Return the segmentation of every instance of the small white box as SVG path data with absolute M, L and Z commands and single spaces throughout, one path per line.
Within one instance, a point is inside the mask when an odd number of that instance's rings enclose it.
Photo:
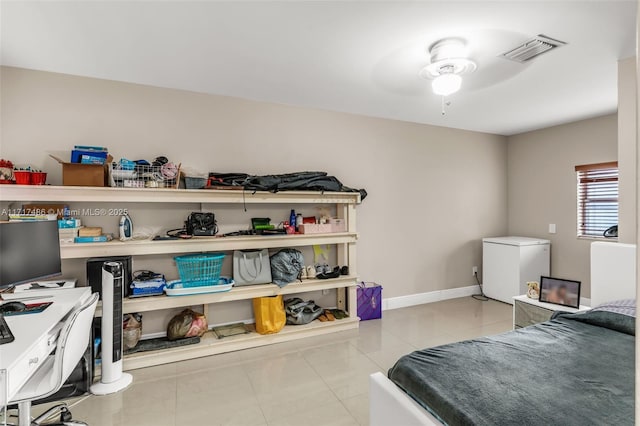
M 58 230 L 60 239 L 67 238 L 74 238 L 78 236 L 80 228 L 61 228 Z
M 335 233 L 339 233 L 346 232 L 346 224 L 343 218 L 331 218 L 329 219 L 329 223 L 331 226 L 331 231 L 329 232 Z
M 76 227 L 78 228 L 59 228 L 58 233 L 59 231 L 59 240 L 61 244 L 74 243 L 76 237 L 78 237 L 80 227 Z

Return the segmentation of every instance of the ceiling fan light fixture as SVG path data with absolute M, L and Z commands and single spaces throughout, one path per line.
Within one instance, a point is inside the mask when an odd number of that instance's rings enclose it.
M 451 73 L 447 73 L 437 76 L 432 82 L 432 86 L 433 92 L 437 95 L 444 96 L 448 96 L 460 90 L 462 82 L 462 77 L 459 75 Z
M 466 58 L 468 54 L 464 40 L 456 38 L 450 38 L 446 39 L 443 39 L 430 46 L 428 50 L 432 62 L 437 62 L 443 60 L 457 58 Z
M 430 55 L 430 64 L 423 68 L 420 72 L 420 77 L 432 80 L 432 87 L 434 94 L 442 96 L 448 96 L 460 90 L 462 83 L 462 79 L 461 75 L 473 72 L 477 67 L 475 62 L 467 58 L 467 48 L 464 40 L 457 38 L 447 38 L 438 41 L 430 46 L 428 50 Z

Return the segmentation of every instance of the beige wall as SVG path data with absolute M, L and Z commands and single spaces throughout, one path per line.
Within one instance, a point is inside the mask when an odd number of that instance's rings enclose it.
M 525 133 L 509 137 L 508 148 L 508 229 L 510 234 L 551 239 L 552 245 L 552 275 L 559 277 L 581 280 L 583 284 L 583 297 L 590 297 L 590 240 L 577 238 L 576 188 L 575 165 L 613 161 L 617 158 L 617 118 L 615 114 Z M 548 224 L 557 224 L 557 234 L 548 234 Z
M 48 157 L 49 152 L 67 157 L 73 144 L 106 145 L 116 158 L 152 158 L 160 154 L 202 170 L 278 173 L 300 170 L 325 170 L 336 175 L 349 186 L 366 188 L 370 195 L 358 209 L 360 240 L 358 245 L 359 271 L 362 278 L 383 283 L 385 298 L 470 285 L 474 283 L 471 271 L 473 265 L 481 266 L 481 237 L 505 234 L 507 230 L 506 137 L 319 110 L 278 105 L 196 93 L 12 68 L 2 68 L 2 120 L 0 156 L 18 163 L 30 163 L 50 173 L 50 183 L 60 184 L 60 166 Z M 185 217 L 192 206 L 184 206 Z M 282 218 L 288 213 L 283 207 Z
M 635 95 L 636 107 L 636 138 L 635 142 L 636 150 L 636 179 L 640 174 L 640 141 L 638 123 L 640 123 L 640 110 L 637 106 L 640 102 L 640 85 L 637 83 L 640 79 L 640 63 L 638 62 L 640 41 L 640 7 L 636 12 L 637 14 L 636 19 L 636 91 Z M 636 389 L 640 389 L 640 355 L 640 339 L 636 339 L 635 381 Z M 635 401 L 635 423 L 640 425 L 640 392 L 636 392 Z M 640 212 L 640 185 L 636 184 L 636 228 L 640 222 L 638 215 Z M 636 294 L 636 301 L 640 295 L 640 276 L 636 273 L 636 279 L 637 283 Z M 636 271 L 638 263 L 640 265 L 640 250 L 636 250 L 637 257 L 636 264 Z M 640 239 L 636 229 L 636 239 L 635 244 L 640 248 Z M 636 328 L 640 327 L 640 316 L 636 316 Z
M 636 159 L 637 155 L 636 134 L 636 57 L 619 61 L 618 66 L 618 146 L 619 168 L 619 195 L 620 199 L 619 210 L 619 242 L 635 244 L 636 240 L 636 227 L 637 211 L 636 192 L 637 180 Z

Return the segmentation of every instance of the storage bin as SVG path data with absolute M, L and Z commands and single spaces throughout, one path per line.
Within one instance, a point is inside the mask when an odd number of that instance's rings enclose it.
M 331 233 L 333 228 L 331 224 L 303 224 L 298 227 L 300 233 L 305 234 L 320 234 Z
M 122 164 L 116 163 L 112 163 L 108 166 L 109 174 L 109 185 L 115 187 L 138 188 L 166 188 L 177 189 L 179 182 L 180 170 L 181 164 L 170 163 L 160 165 L 135 165 L 133 170 L 126 168 L 122 168 Z M 128 167 L 127 163 L 124 167 Z
M 207 177 L 195 177 L 185 176 L 185 188 L 188 189 L 203 189 L 206 185 L 207 181 Z
M 344 219 L 340 218 L 330 218 L 328 222 L 331 226 L 331 232 L 335 233 L 339 233 L 346 232 L 346 224 Z
M 220 280 L 221 269 L 225 254 L 221 253 L 206 253 L 181 256 L 174 257 L 177 266 L 180 278 L 183 287 L 192 287 L 218 285 Z

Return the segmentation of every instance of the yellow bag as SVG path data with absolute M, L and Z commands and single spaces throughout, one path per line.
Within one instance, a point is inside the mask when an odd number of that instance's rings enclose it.
M 284 328 L 286 321 L 286 316 L 283 302 L 282 295 L 277 296 L 256 298 L 253 299 L 254 314 L 256 323 L 256 331 L 260 334 L 272 334 L 277 333 Z

